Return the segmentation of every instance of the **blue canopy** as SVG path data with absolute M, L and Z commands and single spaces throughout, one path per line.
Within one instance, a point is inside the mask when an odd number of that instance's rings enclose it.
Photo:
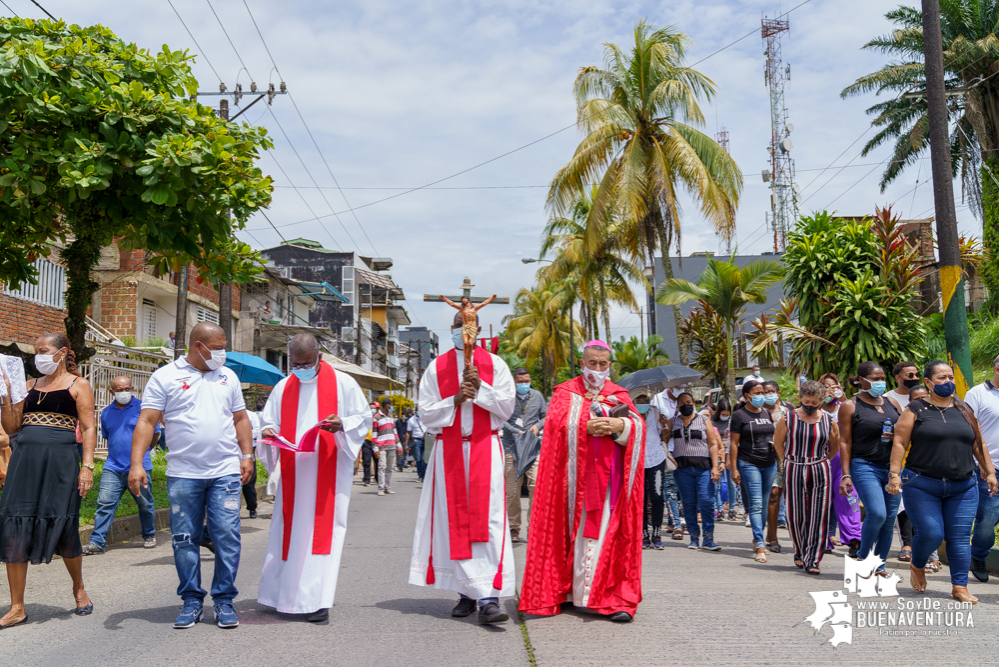
M 255 355 L 237 352 L 227 352 L 225 365 L 233 370 L 243 383 L 253 383 L 273 386 L 286 376 L 276 367 Z

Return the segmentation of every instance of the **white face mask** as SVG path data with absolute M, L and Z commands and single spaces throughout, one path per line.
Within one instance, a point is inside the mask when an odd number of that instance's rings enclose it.
M 602 371 L 598 371 L 590 369 L 584 369 L 583 372 L 584 377 L 588 383 L 595 387 L 600 388 L 603 386 L 610 375 L 610 369 Z
M 36 354 L 34 360 L 35 366 L 38 371 L 47 376 L 52 374 L 59 368 L 59 362 L 54 361 L 53 359 L 55 355 L 43 354 Z
M 132 396 L 131 392 L 127 391 L 123 391 L 121 392 L 114 392 L 115 401 L 122 405 L 128 404 L 130 401 Z
M 201 355 L 207 367 L 211 370 L 216 370 L 225 365 L 226 357 L 226 352 L 224 348 L 220 350 L 210 350 L 211 358 L 205 358 L 204 355 Z

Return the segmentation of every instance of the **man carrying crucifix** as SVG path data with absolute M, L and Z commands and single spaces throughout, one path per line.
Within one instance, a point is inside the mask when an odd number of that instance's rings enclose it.
M 453 590 L 461 597 L 451 616 L 466 617 L 479 608 L 478 621 L 483 624 L 504 622 L 509 618 L 498 605 L 499 598 L 514 595 L 515 570 L 505 508 L 504 453 L 496 431 L 511 417 L 515 402 L 515 386 L 509 369 L 502 359 L 473 344 L 479 329 L 472 332 L 472 350 L 467 349 L 462 327 L 466 324 L 460 312 L 454 319 L 451 332 L 456 348 L 438 357 L 427 369 L 420 384 L 419 413 L 428 433 L 436 438 L 427 468 L 417 517 L 409 582 L 414 585 Z M 466 365 L 458 350 L 473 355 L 472 365 Z
M 472 350 L 476 343 L 478 335 L 481 329 L 478 324 L 477 312 L 497 298 L 495 294 L 475 306 L 470 296 L 461 296 L 460 305 L 443 295 L 439 295 L 440 299 L 459 311 L 459 315 L 462 323 L 460 334 L 462 341 L 466 367 L 471 360 Z M 457 332 L 453 334 L 457 346 Z M 455 322 L 459 321 L 457 316 Z

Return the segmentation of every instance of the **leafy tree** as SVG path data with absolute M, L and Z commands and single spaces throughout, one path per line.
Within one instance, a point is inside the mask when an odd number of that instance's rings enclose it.
M 745 313 L 745 307 L 749 304 L 765 304 L 767 291 L 785 276 L 785 270 L 781 263 L 770 260 L 758 260 L 741 267 L 735 264 L 733 255 L 728 261 L 719 261 L 708 255 L 708 264 L 695 283 L 681 279 L 670 278 L 660 285 L 656 294 L 656 302 L 665 305 L 678 305 L 690 300 L 702 302 L 710 307 L 724 323 L 725 338 L 727 350 L 727 380 L 722 383 L 727 389 L 735 387 L 733 352 L 733 335 Z
M 663 338 L 657 335 L 653 335 L 644 340 L 634 336 L 626 340 L 622 337 L 619 341 L 611 342 L 614 354 L 614 369 L 617 377 L 619 378 L 639 370 L 665 365 L 669 363 L 669 355 L 658 346 L 663 342 Z
M 529 367 L 536 362 L 541 362 L 541 382 L 544 393 L 550 392 L 558 369 L 568 365 L 569 351 L 570 327 L 575 327 L 574 335 L 578 338 L 583 333 L 578 325 L 570 319 L 559 296 L 551 290 L 539 287 L 533 290 L 522 288 L 515 297 L 514 312 L 503 319 L 508 338 L 504 343 L 505 351 L 526 360 Z
M 15 287 L 37 279 L 31 262 L 50 254 L 53 241 L 67 245 L 61 254 L 68 274 L 66 331 L 81 360 L 93 351 L 85 346 L 85 315 L 98 284 L 90 278 L 103 248 L 116 241 L 126 249 L 140 248 L 149 251 L 164 270 L 195 264 L 203 280 L 245 282 L 261 270 L 257 254 L 232 236 L 254 212 L 271 203 L 271 183 L 254 164 L 260 150 L 272 147 L 264 129 L 230 123 L 218 118 L 212 110 L 181 97 L 195 94 L 198 85 L 190 70 L 191 54 L 166 48 L 156 55 L 120 39 L 104 26 L 81 27 L 57 21 L 0 18 L 0 199 L 0 282 Z
M 983 277 L 989 289 L 991 307 L 999 305 L 999 141 L 999 81 L 994 77 L 999 65 L 999 0 L 941 0 L 940 5 L 945 83 L 948 90 L 963 94 L 948 96 L 948 113 L 951 126 L 951 157 L 955 177 L 960 175 L 973 204 L 972 210 L 984 221 L 984 244 L 991 252 L 986 263 Z M 882 52 L 892 61 L 876 72 L 863 76 L 842 91 L 843 98 L 871 92 L 889 94 L 893 97 L 867 109 L 878 132 L 863 148 L 863 156 L 885 143 L 894 142 L 893 156 L 881 178 L 882 191 L 905 170 L 918 162 L 929 150 L 927 103 L 924 97 L 902 97 L 908 91 L 920 92 L 925 76 L 921 9 L 917 7 L 900 6 L 884 15 L 897 26 L 890 34 L 872 39 L 862 48 Z
M 723 395 L 729 397 L 734 386 L 729 380 L 730 356 L 727 327 L 724 318 L 705 301 L 699 299 L 698 304 L 682 322 L 677 337 L 680 344 L 686 346 L 694 356 L 691 362 L 693 368 L 702 372 L 706 379 L 717 381 L 721 387 Z
M 603 227 L 616 217 L 607 215 L 612 210 L 625 227 L 618 232 L 634 244 L 633 254 L 648 257 L 650 266 L 660 251 L 665 275 L 671 279 L 670 246 L 680 247 L 680 223 L 679 190 L 685 190 L 697 202 L 708 221 L 724 238 L 730 236 L 735 224 L 735 213 L 743 183 L 741 173 L 732 158 L 711 138 L 695 127 L 705 122 L 698 100 L 711 98 L 715 88 L 711 80 L 684 64 L 691 40 L 671 27 L 653 29 L 643 20 L 636 23 L 633 45 L 627 53 L 615 44 L 604 44 L 604 68 L 589 66 L 581 69 L 574 85 L 580 129 L 586 133 L 570 161 L 553 177 L 546 205 L 559 216 L 569 210 L 592 183 L 598 182 L 587 221 L 587 233 L 597 237 L 604 236 Z M 679 308 L 673 308 L 678 329 L 680 322 Z
M 886 208 L 874 218 L 857 222 L 833 218 L 827 211 L 800 218 L 795 230 L 789 235 L 783 260 L 787 268 L 786 291 L 792 298 L 754 341 L 754 353 L 776 346 L 781 339 L 794 342 L 789 365 L 797 372 L 805 371 L 812 378 L 830 371 L 842 376 L 853 373 L 860 362 L 872 360 L 889 367 L 901 360 L 922 358 L 928 330 L 913 307 L 919 296 L 918 284 L 923 275 L 918 266 L 918 251 L 909 245 L 902 234 L 898 219 Z

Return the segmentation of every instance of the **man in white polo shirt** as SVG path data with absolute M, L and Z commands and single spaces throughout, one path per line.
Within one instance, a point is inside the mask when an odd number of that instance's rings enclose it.
M 987 485 L 976 468 L 974 474 L 978 484 L 979 500 L 971 543 L 971 572 L 979 581 L 988 582 L 989 573 L 985 562 L 995 542 L 995 527 L 999 522 L 999 494 L 991 496 Z M 968 390 L 964 400 L 973 411 L 979 424 L 984 443 L 988 450 L 994 466 L 999 466 L 999 355 L 993 362 L 994 378 Z
M 252 426 L 244 405 L 239 379 L 232 370 L 224 366 L 226 338 L 220 326 L 202 321 L 191 330 L 188 354 L 154 372 L 144 389 L 142 409 L 134 432 L 129 487 L 136 496 L 147 483 L 142 461 L 156 425 L 161 419 L 165 422 L 167 442 L 167 480 L 174 559 L 180 582 L 178 593 L 183 601 L 183 609 L 173 625 L 177 629 L 192 627 L 203 618 L 203 602 L 207 592 L 201 588 L 200 547 L 206 510 L 208 531 L 215 546 L 215 565 L 211 593 L 219 628 L 232 628 L 239 624 L 232 602 L 238 593 L 235 583 L 240 556 L 240 491 L 253 474 Z

